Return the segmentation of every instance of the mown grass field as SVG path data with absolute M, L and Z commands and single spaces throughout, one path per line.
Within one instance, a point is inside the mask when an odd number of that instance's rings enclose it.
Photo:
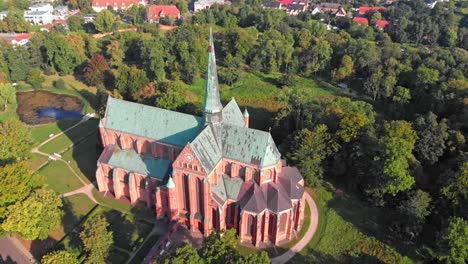
M 60 121 L 49 124 L 42 125 L 36 126 L 30 128 L 32 138 L 36 144 L 34 145 L 38 145 L 50 137 L 48 136 L 52 134 L 57 134 L 79 122 L 79 120 L 73 119 L 66 119 L 64 120 L 60 120 Z
M 36 172 L 44 178 L 47 185 L 52 189 L 59 194 L 61 194 L 72 191 L 79 188 L 83 186 L 82 182 L 70 171 L 66 164 L 60 161 L 50 161 L 49 163 Z
M 312 240 L 303 250 L 292 259 L 291 263 L 413 263 L 413 261 L 407 257 L 403 256 L 392 247 L 374 237 L 374 232 L 382 232 L 380 228 L 380 219 L 385 218 L 385 213 L 379 209 L 365 206 L 362 202 L 350 195 L 346 194 L 340 197 L 334 197 L 332 190 L 332 186 L 320 187 L 309 190 L 316 203 L 319 211 L 319 225 L 317 231 Z

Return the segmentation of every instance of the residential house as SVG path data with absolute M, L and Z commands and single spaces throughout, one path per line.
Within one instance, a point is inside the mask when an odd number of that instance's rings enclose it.
M 376 27 L 380 29 L 384 29 L 385 27 L 389 25 L 390 22 L 386 20 L 377 20 L 375 24 Z
M 211 7 L 211 6 L 215 4 L 222 5 L 228 4 L 229 3 L 224 0 L 198 0 L 194 2 L 194 12 L 198 12 Z
M 297 15 L 302 12 L 306 11 L 306 6 L 302 4 L 290 4 L 286 6 L 286 10 L 287 14 L 292 15 Z
M 69 13 L 69 11 L 68 6 L 62 5 L 58 6 L 55 6 L 53 12 L 54 19 L 58 20 L 61 19 L 66 19 Z
M 112 8 L 113 10 L 117 10 L 122 9 L 120 10 L 125 10 L 129 8 L 133 5 L 139 5 L 137 4 L 145 5 L 147 4 L 147 0 L 93 0 L 92 3 L 92 8 L 95 12 L 99 12 L 109 8 L 108 7 Z
M 14 46 L 22 46 L 27 44 L 32 35 L 31 33 L 0 33 L 0 39 L 4 39 L 5 40 L 9 43 Z
M 354 21 L 359 24 L 362 25 L 368 26 L 366 25 L 370 24 L 368 23 L 368 19 L 364 17 L 354 17 L 353 20 Z
M 43 25 L 51 23 L 53 20 L 53 7 L 51 4 L 47 3 L 43 3 L 39 4 L 36 4 L 29 7 L 27 11 L 25 11 L 24 18 L 27 21 L 34 25 Z
M 161 18 L 180 19 L 181 15 L 179 9 L 174 5 L 150 5 L 147 10 L 147 18 L 148 22 L 153 23 L 159 23 L 159 19 Z
M 265 10 L 267 8 L 274 9 L 281 9 L 282 7 L 281 3 L 277 2 L 264 2 L 262 5 L 262 6 Z
M 336 16 L 337 17 L 345 17 L 347 14 L 343 7 L 339 4 L 335 3 L 323 3 L 316 5 L 312 10 L 312 15 L 315 15 L 321 13 L 329 13 Z
M 359 13 L 360 15 L 364 15 L 368 13 L 369 12 L 373 11 L 374 12 L 380 12 L 386 9 L 384 8 L 386 7 L 372 7 L 366 6 L 362 6 L 360 7 L 359 8 Z
M 61 19 L 57 19 L 50 23 L 45 25 L 39 30 L 43 31 L 47 31 L 47 32 L 55 26 L 57 25 L 61 25 L 64 26 L 68 31 L 68 24 L 66 20 Z

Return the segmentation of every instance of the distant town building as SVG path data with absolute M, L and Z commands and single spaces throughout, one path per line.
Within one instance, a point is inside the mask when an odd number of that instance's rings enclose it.
M 159 23 L 159 19 L 161 18 L 180 19 L 181 15 L 179 9 L 174 5 L 150 5 L 147 10 L 147 18 L 148 22 L 153 23 Z
M 104 117 L 100 120 L 99 129 L 104 149 L 97 162 L 96 178 L 99 191 L 134 204 L 155 208 L 155 216 L 185 226 L 192 231 L 201 232 L 205 237 L 217 230 L 236 229 L 242 242 L 254 245 L 279 245 L 291 240 L 301 230 L 304 220 L 304 211 L 306 206 L 304 180 L 297 168 L 286 166 L 270 133 L 250 128 L 250 117 L 247 111 L 242 112 L 234 99 L 224 106 L 221 102 L 213 40 L 210 33 L 208 52 L 208 67 L 202 116 L 191 115 L 113 98 L 109 96 Z
M 312 10 L 312 15 L 315 15 L 319 13 L 329 13 L 336 16 L 337 17 L 345 17 L 347 14 L 343 7 L 339 4 L 335 3 L 323 3 L 316 5 Z
M 432 9 L 433 8 L 435 7 L 437 3 L 442 2 L 447 2 L 450 0 L 424 0 L 424 2 L 426 5 L 427 6 Z
M 22 46 L 27 44 L 32 35 L 31 33 L 0 33 L 0 38 L 5 40 L 12 45 L 17 46 Z
M 84 14 L 83 20 L 84 18 L 84 22 L 85 24 L 89 23 L 93 23 L 97 16 L 96 14 L 86 14 L 85 16 Z
M 265 10 L 267 8 L 274 9 L 281 9 L 282 7 L 281 3 L 277 2 L 264 2 L 262 5 L 262 6 Z
M 58 20 L 55 20 L 51 23 L 45 25 L 39 30 L 43 31 L 47 31 L 47 32 L 55 26 L 57 25 L 61 25 L 64 26 L 68 31 L 68 24 L 66 20 L 60 19 L 56 19 Z
M 92 3 L 92 8 L 95 12 L 99 12 L 109 8 L 108 7 L 112 8 L 114 10 L 118 10 L 120 9 L 125 10 L 129 8 L 134 5 L 138 5 L 139 4 L 144 5 L 148 4 L 146 0 L 93 0 Z
M 0 20 L 1 20 L 5 19 L 8 15 L 8 11 L 1 11 L 0 14 Z
M 66 19 L 69 13 L 69 9 L 68 6 L 62 5 L 58 6 L 55 6 L 53 12 L 54 19 Z
M 211 7 L 213 4 L 224 5 L 228 3 L 223 0 L 198 0 L 194 2 L 194 12 L 198 12 Z
M 288 6 L 287 4 L 286 10 L 287 14 L 292 15 L 298 15 L 298 14 L 306 11 L 306 6 L 303 4 L 289 4 Z
M 362 15 L 367 14 L 367 13 L 372 11 L 375 12 L 380 12 L 386 9 L 384 8 L 386 7 L 372 7 L 366 6 L 363 6 L 359 7 L 359 14 Z

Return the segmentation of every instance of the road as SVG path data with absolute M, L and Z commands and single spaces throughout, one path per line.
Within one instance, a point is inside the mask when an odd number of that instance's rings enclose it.
M 35 262 L 32 255 L 20 245 L 18 245 L 19 243 L 20 242 L 15 239 L 10 237 L 7 236 L 0 238 L 0 258 L 5 261 L 9 258 L 13 261 L 19 264 L 35 263 Z

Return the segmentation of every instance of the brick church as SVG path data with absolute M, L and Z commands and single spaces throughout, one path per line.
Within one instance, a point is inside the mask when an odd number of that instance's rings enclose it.
M 210 40 L 207 79 L 203 109 L 203 116 L 196 116 L 130 102 L 109 97 L 105 114 L 100 123 L 99 127 L 104 149 L 98 160 L 96 175 L 99 191 L 111 194 L 116 198 L 129 200 L 132 204 L 143 203 L 149 207 L 155 206 L 156 217 L 177 221 L 193 231 L 197 230 L 207 236 L 215 229 L 222 230 L 235 227 L 242 242 L 249 242 L 256 246 L 263 245 L 281 244 L 291 239 L 302 226 L 305 205 L 303 179 L 296 167 L 285 167 L 271 133 L 249 128 L 249 114 L 246 110 L 242 113 L 234 98 L 225 106 L 221 104 L 212 34 Z

